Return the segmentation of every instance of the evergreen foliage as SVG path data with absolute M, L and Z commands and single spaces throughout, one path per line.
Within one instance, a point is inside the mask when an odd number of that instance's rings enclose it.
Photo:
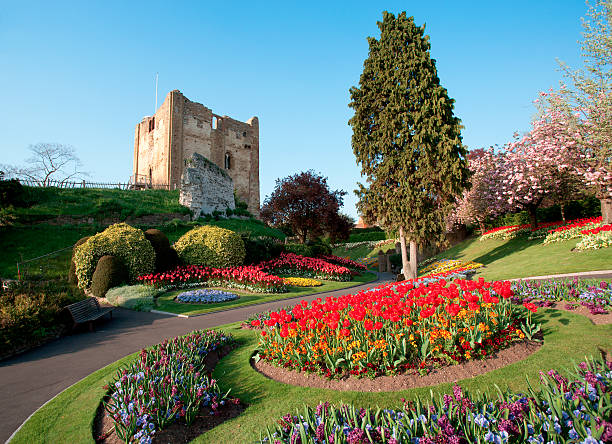
M 186 233 L 175 243 L 174 247 L 178 254 L 180 259 L 186 264 L 193 265 L 202 265 L 210 267 L 221 268 L 242 265 L 246 255 L 244 243 L 238 233 L 226 229 L 213 226 L 201 226 L 193 229 Z
M 91 237 L 84 243 L 77 247 L 74 258 L 79 288 L 86 289 L 91 286 L 93 274 L 100 258 L 106 255 L 113 255 L 120 259 L 128 269 L 130 281 L 135 280 L 138 276 L 154 272 L 155 252 L 149 241 L 145 237 L 143 232 L 124 223 L 118 223 L 110 226 L 102 232 Z
M 116 256 L 105 255 L 100 258 L 92 277 L 91 293 L 95 296 L 100 298 L 105 297 L 107 291 L 128 281 L 128 273 L 124 264 Z
M 386 228 L 400 230 L 416 251 L 416 243 L 440 243 L 444 241 L 445 217 L 450 209 L 450 205 L 468 184 L 467 152 L 462 143 L 460 120 L 452 114 L 454 101 L 440 84 L 434 60 L 430 56 L 429 37 L 424 35 L 424 27 L 415 26 L 413 17 L 407 17 L 405 11 L 397 16 L 384 11 L 382 22 L 377 22 L 381 32 L 380 39 L 368 37 L 369 51 L 358 87 L 351 87 L 351 106 L 356 114 L 348 121 L 353 130 L 352 147 L 363 175 L 367 176 L 367 186 L 360 184 L 358 209 L 367 222 L 377 222 Z M 416 257 L 410 271 L 416 275 Z
M 166 235 L 161 231 L 157 229 L 149 229 L 144 232 L 145 237 L 151 244 L 155 252 L 155 272 L 161 272 L 166 271 L 177 266 L 179 261 L 176 251 L 172 248 Z

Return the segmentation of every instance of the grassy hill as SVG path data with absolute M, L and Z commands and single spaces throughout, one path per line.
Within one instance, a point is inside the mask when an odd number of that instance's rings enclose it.
M 164 214 L 189 214 L 190 210 L 178 203 L 179 190 L 155 190 L 80 189 L 71 189 L 24 187 L 23 199 L 27 205 L 8 209 L 14 218 L 14 226 L 0 227 L 0 243 L 3 253 L 0 257 L 0 278 L 17 278 L 17 262 L 22 262 L 55 252 L 49 256 L 27 264 L 26 271 L 48 277 L 67 276 L 71 253 L 69 249 L 62 252 L 56 251 L 72 246 L 78 239 L 102 231 L 104 227 L 96 224 L 90 225 L 52 225 L 43 222 L 60 216 L 91 217 L 98 222 L 103 218 L 108 217 L 124 220 L 129 217 Z M 139 228 L 158 228 L 165 232 L 172 243 L 196 225 L 210 224 L 253 236 L 266 236 L 284 239 L 285 233 L 267 226 L 257 219 L 222 219 L 216 220 L 210 219 L 193 222 L 186 222 L 176 219 L 159 226 L 139 226 Z
M 60 216 L 84 216 L 98 218 L 112 216 L 117 216 L 122 219 L 153 214 L 175 213 L 186 214 L 190 213 L 189 209 L 179 204 L 179 190 L 130 190 L 108 189 L 63 189 L 51 187 L 46 188 L 34 187 L 24 187 L 24 199 L 26 206 L 13 208 L 11 212 L 20 223 L 30 223 L 54 218 Z
M 579 239 L 544 245 L 543 239 L 529 240 L 524 236 L 508 240 L 498 240 L 494 239 L 479 241 L 477 237 L 472 237 L 449 249 L 436 255 L 435 259 L 458 259 L 466 261 L 473 261 L 484 264 L 485 268 L 479 269 L 476 276 L 489 280 L 509 279 L 522 277 L 588 271 L 612 269 L 612 248 L 587 251 L 572 251 Z M 365 246 L 359 246 L 351 249 L 340 247 L 334 249 L 334 254 L 355 259 L 375 256 L 379 248 L 372 249 Z M 383 252 L 394 247 L 390 244 L 382 247 Z
M 490 280 L 509 279 L 522 277 L 588 271 L 612 269 L 612 248 L 587 251 L 572 251 L 579 239 L 544 245 L 543 239 L 529 240 L 525 237 L 519 237 L 508 240 L 498 240 L 494 239 L 481 241 L 473 237 L 437 255 L 436 258 L 470 260 L 484 264 L 485 268 L 480 268 L 475 276 Z

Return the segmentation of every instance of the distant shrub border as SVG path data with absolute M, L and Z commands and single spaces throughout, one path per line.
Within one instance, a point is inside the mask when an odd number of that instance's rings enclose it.
M 155 265 L 155 252 L 151 244 L 146 238 L 143 232 L 124 223 L 120 223 L 110 226 L 102 232 L 90 237 L 87 241 L 77 247 L 75 254 L 75 270 L 79 288 L 87 289 L 91 286 L 93 273 L 101 256 L 110 255 L 115 256 L 125 264 L 129 273 L 129 280 L 133 281 L 139 276 L 153 272 Z

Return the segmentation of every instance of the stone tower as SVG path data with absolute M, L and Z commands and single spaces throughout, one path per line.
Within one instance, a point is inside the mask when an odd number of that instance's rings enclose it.
M 146 117 L 135 127 L 134 158 L 132 184 L 175 189 L 180 188 L 181 176 L 191 155 L 197 153 L 202 155 L 227 172 L 233 181 L 236 192 L 240 199 L 246 202 L 251 213 L 258 216 L 260 204 L 259 185 L 259 123 L 257 117 L 252 117 L 245 123 L 226 116 L 218 116 L 202 104 L 190 101 L 179 90 L 172 90 L 166 97 L 154 116 Z

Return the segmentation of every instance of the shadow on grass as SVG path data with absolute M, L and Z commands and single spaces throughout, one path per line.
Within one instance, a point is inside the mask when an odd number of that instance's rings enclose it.
M 543 239 L 528 240 L 524 235 L 520 237 L 514 238 L 509 240 L 503 244 L 484 254 L 474 259 L 475 262 L 485 264 L 483 265 L 488 265 L 505 257 L 519 252 L 528 248 L 542 243 Z

